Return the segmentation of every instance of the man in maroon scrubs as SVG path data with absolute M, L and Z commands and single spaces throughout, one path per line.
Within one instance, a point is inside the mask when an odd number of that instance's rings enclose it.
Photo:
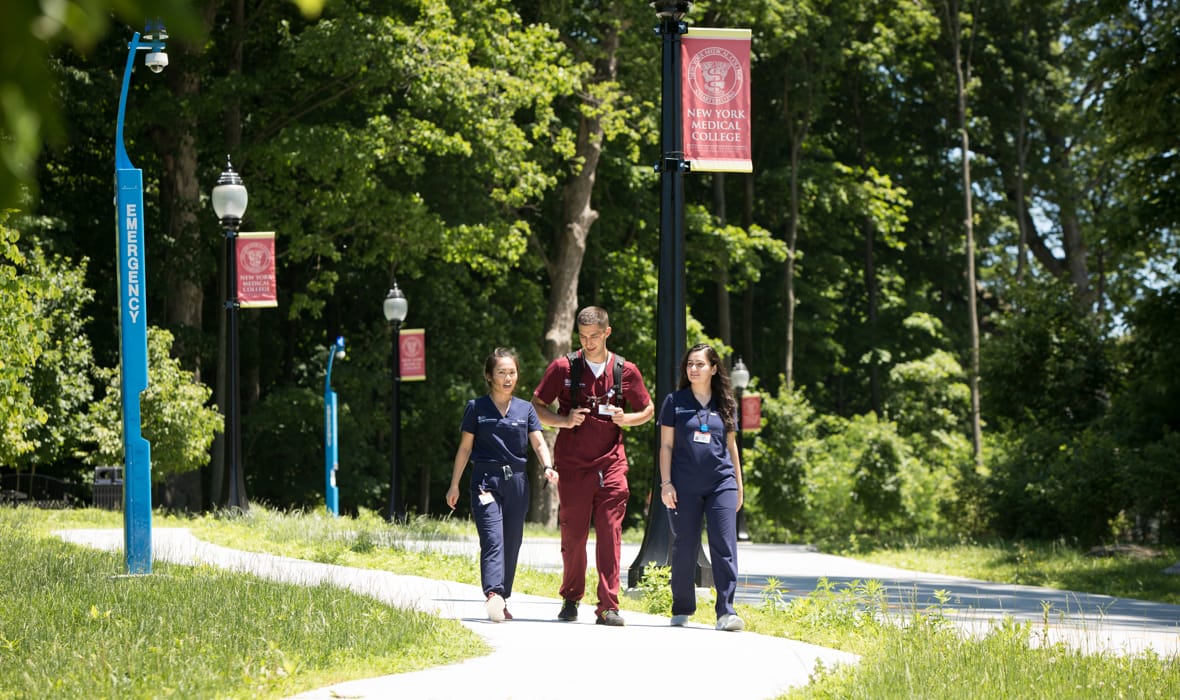
M 596 624 L 624 626 L 618 611 L 622 523 L 629 494 L 627 478 L 628 466 L 623 444 L 622 427 L 639 426 L 652 418 L 655 410 L 639 369 L 628 360 L 623 363 L 620 386 L 615 386 L 615 355 L 606 348 L 611 331 L 606 310 L 592 306 L 581 310 L 576 318 L 581 351 L 573 364 L 567 356 L 556 358 L 547 368 L 532 400 L 543 425 L 561 429 L 555 443 L 555 466 L 559 474 L 558 485 L 563 577 L 560 593 L 564 603 L 558 617 L 564 621 L 577 620 L 578 603 L 585 594 L 586 546 L 590 523 L 594 523 L 596 538 L 596 565 L 599 579 Z M 581 377 L 571 377 L 571 364 L 581 367 Z M 634 412 L 625 412 L 624 404 Z M 550 407 L 557 402 L 557 412 Z

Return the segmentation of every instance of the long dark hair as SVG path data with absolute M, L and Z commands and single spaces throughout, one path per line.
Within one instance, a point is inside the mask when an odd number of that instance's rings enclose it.
M 709 364 L 718 370 L 711 376 L 711 389 L 714 401 L 722 418 L 726 431 L 736 431 L 736 415 L 737 407 L 727 370 L 719 355 L 713 347 L 704 343 L 700 343 L 689 349 L 682 358 L 680 369 L 679 390 L 691 386 L 687 374 L 687 366 L 688 358 L 692 353 L 703 351 Z

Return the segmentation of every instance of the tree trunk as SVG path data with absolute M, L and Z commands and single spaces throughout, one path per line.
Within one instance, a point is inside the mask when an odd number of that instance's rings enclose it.
M 190 107 L 198 101 L 201 91 L 200 47 L 174 39 L 171 47 L 174 58 L 170 69 L 165 74 L 175 104 L 179 106 L 177 117 L 167 122 L 160 130 L 160 152 L 163 163 L 160 186 L 165 236 L 171 242 L 163 274 L 167 286 L 164 313 L 165 325 L 176 330 L 172 354 L 193 372 L 195 381 L 202 382 L 200 344 L 194 341 L 201 336 L 203 308 L 202 272 L 200 262 L 205 245 L 201 235 L 200 215 L 201 187 L 196 138 L 197 120 Z M 187 511 L 200 510 L 203 502 L 202 479 L 191 475 L 178 475 L 169 479 L 160 492 L 162 507 Z M 206 8 L 205 27 L 212 26 L 212 8 Z
M 980 348 L 975 261 L 975 246 L 973 230 L 973 202 L 971 186 L 970 157 L 970 147 L 967 118 L 967 85 L 970 79 L 970 57 L 965 70 L 962 57 L 962 47 L 958 0 L 944 0 L 943 5 L 950 43 L 956 79 L 956 91 L 957 113 L 961 139 L 962 179 L 965 213 L 965 220 L 967 296 L 971 350 L 970 377 L 972 436 L 976 468 L 983 466 L 979 376 Z
M 605 137 L 603 128 L 598 119 L 588 117 L 584 113 L 580 116 L 575 158 L 582 166 L 562 187 L 561 225 L 556 237 L 555 255 L 546 263 L 551 286 L 541 350 L 546 360 L 551 361 L 570 351 L 578 307 L 578 283 L 590 230 L 600 214 L 592 207 L 595 180 Z M 555 528 L 557 517 L 557 494 L 554 488 L 543 488 L 544 482 L 538 466 L 532 473 L 530 520 Z M 614 81 L 617 77 L 618 30 L 614 25 L 607 25 L 601 44 L 603 58 L 596 62 L 594 81 Z M 557 433 L 550 431 L 547 435 L 551 450 Z

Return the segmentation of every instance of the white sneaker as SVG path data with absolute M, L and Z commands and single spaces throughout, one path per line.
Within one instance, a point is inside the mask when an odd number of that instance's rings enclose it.
M 684 627 L 688 624 L 690 616 L 688 615 L 673 615 L 670 620 L 670 625 L 674 627 Z
M 506 605 L 504 598 L 499 593 L 491 592 L 487 596 L 486 607 L 488 617 L 491 621 L 500 622 L 506 618 L 504 613 Z
M 718 620 L 714 629 L 724 631 L 741 631 L 744 627 L 744 621 L 738 616 L 734 614 L 724 614 Z

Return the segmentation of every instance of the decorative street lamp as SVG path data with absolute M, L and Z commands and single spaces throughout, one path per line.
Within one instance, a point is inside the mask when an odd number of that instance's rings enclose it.
M 404 520 L 404 514 L 399 494 L 398 485 L 400 461 L 400 418 L 399 393 L 401 380 L 400 371 L 400 328 L 408 313 L 408 301 L 395 281 L 383 301 L 383 312 L 386 320 L 392 323 L 392 415 L 390 489 L 387 507 L 387 519 L 391 522 Z
M 325 380 L 324 402 L 325 406 L 325 497 L 328 514 L 335 516 L 339 516 L 339 496 L 336 477 L 338 466 L 337 394 L 331 389 L 331 378 L 333 359 L 345 359 L 345 342 L 343 336 L 338 336 L 330 349 Z
M 237 236 L 248 202 L 248 194 L 240 176 L 233 168 L 227 154 L 227 169 L 220 176 L 212 192 L 212 206 L 225 233 L 226 310 L 226 327 L 227 357 L 224 444 L 224 460 L 226 467 L 223 491 L 223 506 L 228 509 L 248 510 L 241 460 L 240 383 L 237 271 Z
M 742 396 L 745 389 L 750 385 L 750 373 L 738 355 L 730 372 L 731 383 L 736 393 L 737 405 L 737 426 L 736 443 L 738 451 L 738 458 L 744 470 L 744 460 L 742 456 L 742 444 L 743 440 L 742 423 Z M 750 537 L 746 525 L 745 509 L 744 507 L 736 513 L 737 540 L 742 541 L 749 541 Z
M 694 3 L 685 0 L 657 0 L 649 4 L 655 9 L 659 23 L 657 31 L 662 39 L 661 156 L 655 168 L 661 175 L 660 233 L 657 302 L 657 331 L 656 396 L 666 396 L 677 388 L 680 356 L 687 347 L 685 260 L 684 173 L 688 166 L 682 150 L 681 81 L 681 37 L 688 29 L 682 20 Z M 642 579 L 644 568 L 653 562 L 659 567 L 669 564 L 671 548 L 671 528 L 668 512 L 658 495 L 659 470 L 655 469 L 652 476 L 650 502 L 645 532 L 639 553 L 629 568 L 628 586 L 636 589 Z M 659 430 L 657 425 L 653 442 L 658 464 Z M 711 584 L 711 570 L 697 571 L 698 582 L 705 576 Z
M 160 19 L 147 22 L 143 36 L 136 32 L 129 43 L 118 108 L 115 144 L 115 201 L 118 241 L 118 285 L 120 304 L 121 403 L 125 468 L 124 479 L 124 548 L 126 572 L 130 574 L 150 574 L 152 568 L 151 553 L 151 465 L 150 444 L 141 435 L 140 395 L 148 386 L 147 328 L 146 317 L 146 277 L 144 269 L 145 229 L 143 222 L 143 197 L 142 172 L 131 163 L 124 144 L 124 123 L 128 92 L 136 55 L 140 49 L 149 50 L 145 63 L 154 73 L 159 73 L 168 64 L 164 41 L 169 37 Z

